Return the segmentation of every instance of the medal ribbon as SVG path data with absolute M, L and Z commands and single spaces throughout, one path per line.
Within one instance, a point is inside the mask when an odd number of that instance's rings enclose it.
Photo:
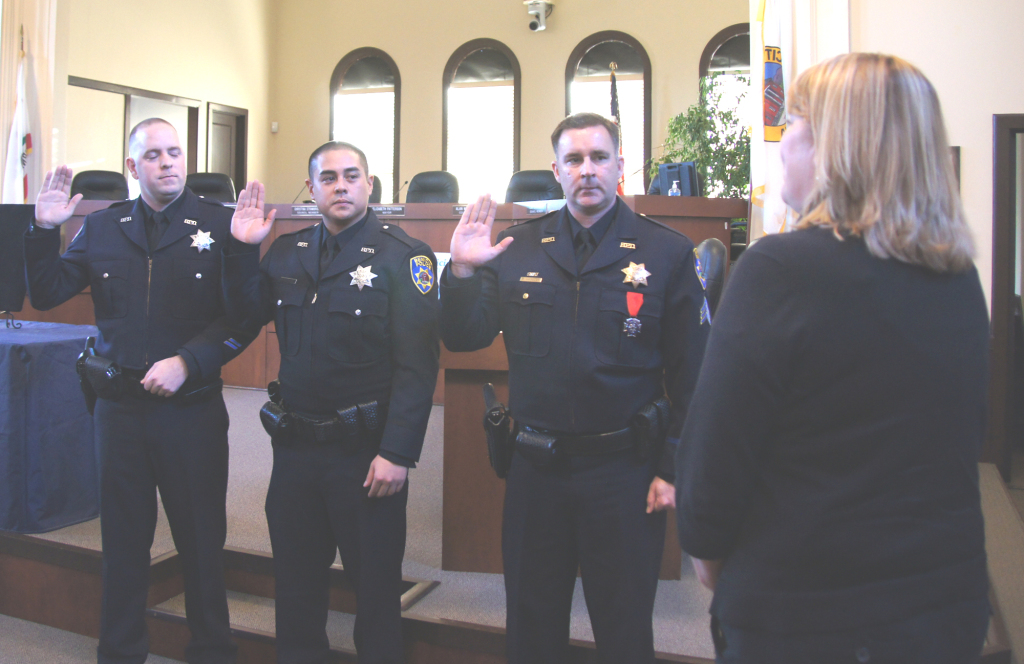
M 626 295 L 627 306 L 630 316 L 635 318 L 637 315 L 643 303 L 643 293 L 637 292 L 627 292 Z

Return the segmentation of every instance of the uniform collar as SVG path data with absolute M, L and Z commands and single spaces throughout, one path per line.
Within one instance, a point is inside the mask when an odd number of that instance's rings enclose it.
M 580 275 L 601 269 L 617 261 L 635 250 L 635 242 L 625 242 L 636 238 L 636 216 L 621 199 L 617 199 L 616 205 L 595 224 L 608 223 L 602 238 L 597 239 L 599 244 L 593 255 L 589 258 Z M 573 245 L 573 235 L 572 223 L 578 224 L 571 216 L 566 206 L 546 220 L 542 229 L 543 239 L 551 237 L 555 239 L 542 242 L 542 246 L 552 260 L 568 273 L 576 275 L 577 269 Z

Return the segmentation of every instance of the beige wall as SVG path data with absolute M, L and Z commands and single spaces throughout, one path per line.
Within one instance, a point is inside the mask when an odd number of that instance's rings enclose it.
M 850 0 L 852 50 L 887 52 L 903 57 L 921 68 L 938 90 L 952 144 L 961 146 L 961 192 L 966 212 L 977 243 L 977 264 L 988 297 L 991 288 L 992 202 L 992 114 L 1024 113 L 1024 40 L 1020 37 L 1024 22 L 1024 3 L 1019 0 L 983 0 L 967 3 L 957 0 Z
M 329 138 L 329 82 L 335 66 L 344 55 L 359 47 L 372 46 L 386 51 L 398 64 L 402 81 L 401 153 L 399 183 L 421 171 L 441 168 L 441 79 L 446 62 L 454 50 L 469 40 L 485 37 L 500 40 L 514 52 L 522 69 L 522 168 L 547 168 L 551 162 L 550 131 L 564 115 L 564 71 L 568 55 L 581 40 L 596 32 L 612 29 L 628 33 L 643 44 L 651 59 L 653 76 L 652 143 L 655 148 L 662 143 L 668 119 L 696 101 L 699 58 L 708 40 L 723 27 L 748 21 L 748 0 L 651 0 L 641 3 L 631 0 L 558 0 L 545 32 L 531 33 L 525 8 L 520 0 L 478 0 L 461 4 L 400 0 L 378 0 L 372 3 L 332 0 L 275 3 L 272 20 L 270 121 L 280 122 L 280 132 L 270 137 L 268 168 L 261 174 L 272 200 L 290 201 L 302 185 L 308 154 Z
M 60 0 L 61 19 L 57 30 L 66 34 L 66 48 L 58 57 L 59 86 L 63 86 L 59 107 L 55 107 L 55 143 L 61 150 L 63 134 L 72 123 L 66 119 L 77 111 L 64 103 L 69 75 L 204 101 L 200 111 L 199 169 L 205 170 L 206 101 L 249 109 L 248 168 L 253 175 L 265 172 L 268 137 L 267 100 L 269 96 L 269 45 L 272 38 L 268 21 L 270 0 L 178 0 L 174 2 L 157 2 L 153 0 Z

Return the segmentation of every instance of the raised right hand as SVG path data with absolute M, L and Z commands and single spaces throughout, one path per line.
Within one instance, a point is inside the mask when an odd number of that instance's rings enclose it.
M 73 170 L 65 165 L 61 165 L 54 171 L 47 172 L 36 201 L 35 208 L 35 221 L 37 226 L 44 228 L 54 228 L 58 227 L 70 219 L 77 205 L 83 198 L 83 194 L 77 194 L 74 198 L 69 197 L 73 175 Z
M 453 234 L 450 249 L 451 254 L 450 267 L 455 277 L 462 278 L 472 276 L 476 269 L 502 253 L 513 241 L 513 237 L 506 237 L 496 245 L 491 245 L 491 234 L 497 210 L 497 203 L 491 199 L 490 194 L 483 195 L 473 204 L 466 208 Z
M 231 232 L 234 238 L 248 244 L 260 244 L 269 233 L 276 216 L 276 210 L 272 210 L 268 216 L 264 219 L 264 209 L 265 187 L 258 181 L 254 180 L 248 183 L 239 196 L 231 224 Z

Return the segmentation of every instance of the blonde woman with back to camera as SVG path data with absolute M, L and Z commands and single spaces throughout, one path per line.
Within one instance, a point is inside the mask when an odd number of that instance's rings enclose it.
M 718 663 L 837 663 L 962 664 L 978 661 L 988 622 L 987 577 L 977 466 L 985 429 L 988 317 L 957 188 L 936 91 L 920 71 L 897 57 L 851 53 L 810 68 L 797 79 L 790 94 L 788 129 L 781 146 L 784 169 L 783 199 L 801 215 L 797 231 L 760 240 L 737 263 L 717 313 L 677 458 L 679 536 L 703 583 L 715 592 L 710 613 Z

